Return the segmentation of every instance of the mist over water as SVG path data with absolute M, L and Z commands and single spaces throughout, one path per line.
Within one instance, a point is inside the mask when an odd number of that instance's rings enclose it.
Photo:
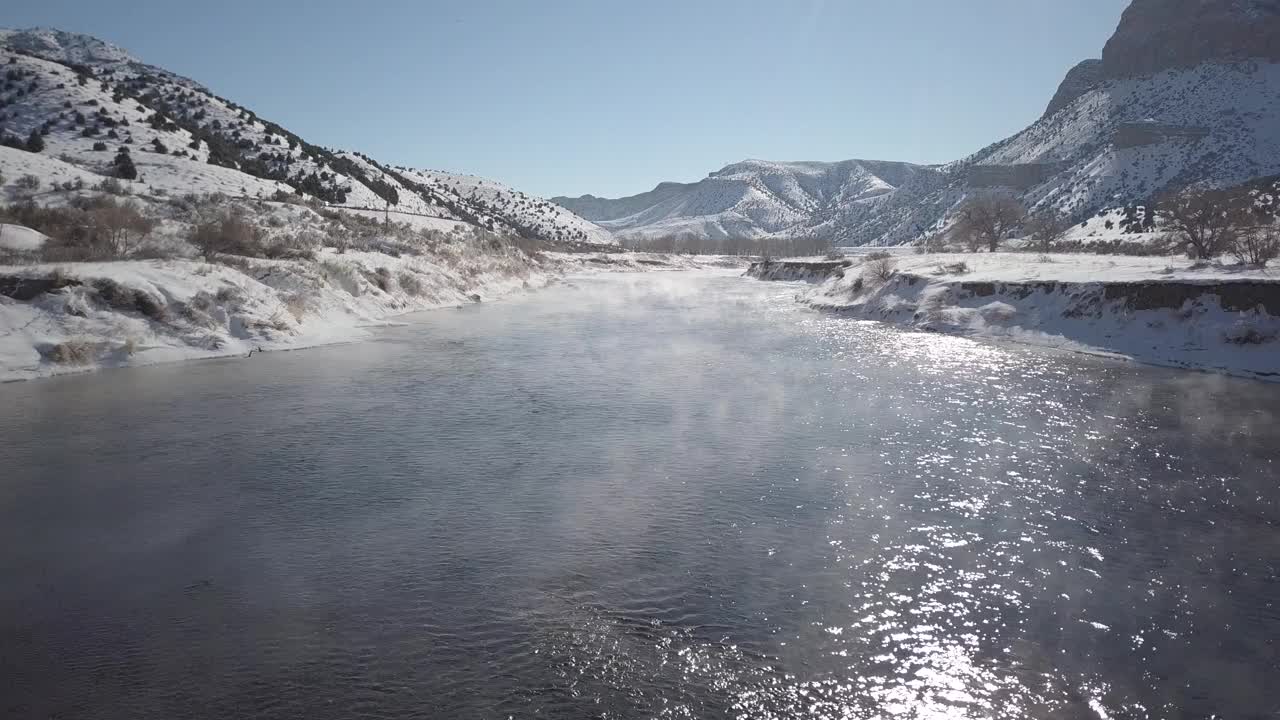
M 0 714 L 15 717 L 108 718 L 237 717 L 906 717 L 910 718 L 1265 717 L 1280 710 L 1280 632 L 1279 386 L 891 328 L 819 314 L 794 304 L 795 287 L 711 273 L 593 276 L 511 302 L 424 314 L 368 343 L 0 386 Z

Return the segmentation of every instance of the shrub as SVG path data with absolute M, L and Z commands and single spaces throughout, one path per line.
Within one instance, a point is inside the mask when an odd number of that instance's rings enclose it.
M 38 176 L 31 174 L 25 174 L 17 179 L 14 184 L 20 189 L 34 191 L 39 189 L 41 185 L 41 181 Z
M 92 361 L 95 347 L 91 341 L 84 339 L 73 339 L 51 346 L 42 352 L 45 358 L 54 363 L 72 365 L 87 365 Z
M 896 261 L 886 253 L 883 257 L 878 257 L 866 263 L 865 268 L 864 275 L 868 274 L 873 278 L 882 281 L 887 281 L 896 273 Z
M 99 191 L 114 195 L 128 195 L 132 193 L 125 185 L 115 178 L 104 178 L 102 181 L 93 186 L 93 189 Z
M 243 302 L 244 296 L 243 292 L 237 287 L 233 285 L 225 285 L 218 290 L 214 297 L 216 301 L 225 305 L 236 306 Z
M 1269 261 L 1280 256 L 1280 229 L 1273 225 L 1247 229 L 1241 232 L 1231 240 L 1230 250 L 1236 259 L 1242 263 L 1264 268 Z
M 167 310 L 163 303 L 159 301 L 146 291 L 128 288 L 108 278 L 99 278 L 92 283 L 98 297 L 103 303 L 112 308 L 123 311 L 135 311 L 154 320 L 161 321 L 167 319 Z
M 926 236 L 915 246 L 915 252 L 919 254 L 936 253 L 941 253 L 947 251 L 947 239 L 944 233 L 938 232 Z
M 286 298 L 284 302 L 285 308 L 294 319 L 296 323 L 301 324 L 305 315 L 309 312 L 310 306 L 308 298 L 301 294 L 295 294 Z
M 399 284 L 403 291 L 413 296 L 423 296 L 425 288 L 417 275 L 407 271 L 399 273 L 398 280 Z
M 144 216 L 133 202 L 116 203 L 109 198 L 105 198 L 87 211 L 87 221 L 95 242 L 104 245 L 115 257 L 124 257 L 136 250 L 139 242 L 150 234 L 154 228 L 155 222 Z
M 193 229 L 189 241 L 208 259 L 221 253 L 254 257 L 261 256 L 263 249 L 263 235 L 262 231 L 235 212 L 224 215 L 221 219 L 210 222 L 197 224 Z
M 323 238 L 317 233 L 309 231 L 293 234 L 278 235 L 262 242 L 261 247 L 261 255 L 266 258 L 277 259 L 312 260 L 316 259 L 316 250 L 323 244 Z
M 106 142 L 98 141 L 93 144 L 92 149 L 94 151 L 106 151 L 108 148 Z

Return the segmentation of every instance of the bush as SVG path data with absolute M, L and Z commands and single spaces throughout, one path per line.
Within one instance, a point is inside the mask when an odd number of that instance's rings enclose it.
M 123 311 L 135 311 L 154 320 L 161 321 L 167 319 L 168 314 L 165 305 L 146 291 L 128 288 L 108 278 L 99 278 L 92 283 L 99 299 L 109 307 Z
M 261 256 L 273 259 L 312 260 L 316 259 L 316 251 L 323 245 L 323 237 L 314 231 L 304 231 L 294 234 L 278 235 L 262 242 L 261 247 Z
M 939 232 L 927 235 L 916 245 L 916 252 L 921 254 L 932 253 L 941 253 L 946 252 L 948 248 L 946 234 Z
M 1237 260 L 1243 263 L 1259 267 L 1265 267 L 1269 261 L 1280 256 L 1280 229 L 1273 225 L 1247 229 L 1241 232 L 1232 239 L 1230 247 L 1231 252 Z
M 896 272 L 896 261 L 886 253 L 884 255 L 869 261 L 865 264 L 864 274 L 881 281 L 888 281 Z
M 93 233 L 93 242 L 105 246 L 114 257 L 124 257 L 136 250 L 140 241 L 148 236 L 154 228 L 155 223 L 141 213 L 138 207 L 131 201 L 118 203 L 108 198 L 102 198 L 86 210 L 88 228 Z
M 45 358 L 54 363 L 72 365 L 87 365 L 92 361 L 95 347 L 91 341 L 83 339 L 72 339 L 52 346 L 41 352 Z
M 105 151 L 109 148 L 106 143 L 101 141 L 98 141 L 93 144 L 92 149 L 94 151 Z
M 25 174 L 17 179 L 14 184 L 20 189 L 34 191 L 39 189 L 41 185 L 41 181 L 38 176 L 31 174 Z
M 193 229 L 189 241 L 208 259 L 220 254 L 240 255 L 259 258 L 263 253 L 264 233 L 237 213 L 229 213 L 220 219 L 210 222 L 197 224 Z
M 285 308 L 294 319 L 296 323 L 301 324 L 305 315 L 309 312 L 310 306 L 308 298 L 301 294 L 295 294 L 286 298 L 284 302 Z
M 399 273 L 398 280 L 399 284 L 403 291 L 413 296 L 423 296 L 425 288 L 417 275 L 407 271 Z
M 93 189 L 99 191 L 114 195 L 128 195 L 132 193 L 125 185 L 115 178 L 105 178 L 100 182 L 92 187 Z

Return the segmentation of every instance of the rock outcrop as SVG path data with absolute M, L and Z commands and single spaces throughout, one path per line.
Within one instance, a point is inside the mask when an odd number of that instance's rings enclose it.
M 1048 117 L 1080 97 L 1098 84 L 1103 79 L 1102 66 L 1102 59 L 1087 59 L 1079 63 L 1070 70 L 1058 88 L 1042 116 Z
M 1104 46 L 1101 67 L 1103 76 L 1107 78 L 1135 77 L 1172 69 L 1193 67 L 1207 61 L 1228 61 L 1252 58 L 1280 61 L 1280 3 L 1275 0 L 1134 0 L 1122 15 L 1116 31 Z

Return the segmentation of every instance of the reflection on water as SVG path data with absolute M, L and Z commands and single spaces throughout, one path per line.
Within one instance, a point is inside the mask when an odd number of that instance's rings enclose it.
M 793 287 L 715 275 L 654 274 L 588 279 L 510 303 L 428 314 L 372 343 L 0 387 L 0 618 L 0 673 L 7 677 L 2 711 L 16 717 L 755 717 L 888 718 L 1264 717 L 1280 710 L 1277 662 L 1280 492 L 1275 488 L 1280 387 L 900 330 L 812 313 L 792 303 Z

